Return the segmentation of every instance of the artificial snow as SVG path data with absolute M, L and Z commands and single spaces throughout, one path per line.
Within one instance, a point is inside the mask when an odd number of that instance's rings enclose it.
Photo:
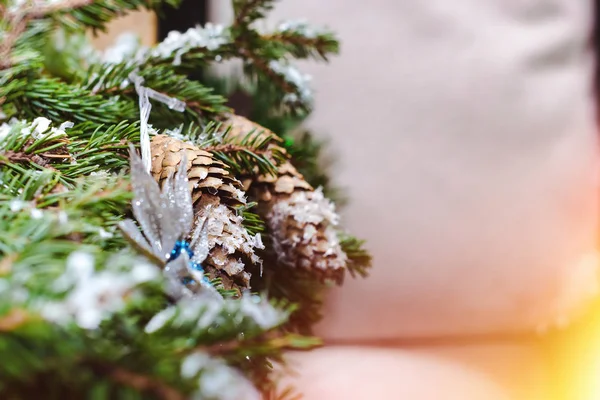
M 291 20 L 285 21 L 279 24 L 276 29 L 278 32 L 285 33 L 289 32 L 303 36 L 309 39 L 313 39 L 318 37 L 320 35 L 326 33 L 324 29 L 320 29 L 313 26 L 309 25 L 307 21 L 303 19 L 297 20 Z
M 261 397 L 254 386 L 237 370 L 229 366 L 221 360 L 212 358 L 206 353 L 198 351 L 187 356 L 184 360 L 181 366 L 181 373 L 182 377 L 189 379 L 199 375 L 198 392 L 191 395 L 192 399 L 217 398 L 224 400 L 259 400 Z
M 65 271 L 53 284 L 52 288 L 58 292 L 66 292 L 65 298 L 58 302 L 46 302 L 40 306 L 40 313 L 45 319 L 57 323 L 64 323 L 72 319 L 83 329 L 94 329 L 98 327 L 101 321 L 111 314 L 122 309 L 124 305 L 124 297 L 138 284 L 154 279 L 158 276 L 158 272 L 148 264 L 142 263 L 134 265 L 130 271 L 116 271 L 106 270 L 95 272 L 95 260 L 92 254 L 82 251 L 74 251 L 67 259 Z
M 268 330 L 277 326 L 285 319 L 285 314 L 271 305 L 267 299 L 262 297 L 245 293 L 240 300 L 240 311 L 246 316 L 250 318 L 259 326 L 263 329 Z
M 277 74 L 283 77 L 285 80 L 296 88 L 297 93 L 287 93 L 283 99 L 284 102 L 293 103 L 300 102 L 308 104 L 312 103 L 312 91 L 310 84 L 312 78 L 310 75 L 301 73 L 296 67 L 285 62 L 281 62 L 276 60 L 269 61 L 269 67 Z
M 209 242 L 209 248 L 211 249 L 218 245 L 222 247 L 227 254 L 232 254 L 239 250 L 246 254 L 250 255 L 255 263 L 261 262 L 259 258 L 255 253 L 255 249 L 265 249 L 259 234 L 253 236 L 249 235 L 243 224 L 243 217 L 236 214 L 223 204 L 217 206 L 204 209 L 200 211 L 199 216 L 204 219 L 208 217 L 207 227 Z
M 101 58 L 104 63 L 116 64 L 131 60 L 132 59 L 137 59 L 136 54 L 140 54 L 145 50 L 140 45 L 140 40 L 137 34 L 130 32 L 122 32 L 116 39 L 113 45 L 107 48 L 103 53 Z
M 216 50 L 223 45 L 229 43 L 231 39 L 229 33 L 223 25 L 217 24 L 207 23 L 204 27 L 198 26 L 189 29 L 183 33 L 176 31 L 169 32 L 166 38 L 153 49 L 150 51 L 150 55 L 154 57 L 166 58 L 173 57 L 173 65 L 180 65 L 182 55 L 194 48 L 205 48 L 212 51 Z

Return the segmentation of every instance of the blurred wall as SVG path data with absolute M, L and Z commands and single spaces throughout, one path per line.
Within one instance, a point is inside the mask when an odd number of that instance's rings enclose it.
M 340 163 L 334 171 L 335 180 L 349 189 L 349 196 L 352 201 L 345 213 L 344 222 L 349 228 L 366 238 L 379 266 L 394 264 L 394 226 L 389 226 L 388 222 L 398 203 L 396 189 L 400 183 L 394 180 L 393 171 L 398 164 L 398 156 L 392 147 L 385 145 L 396 135 L 395 122 L 398 94 L 393 91 L 396 67 L 407 61 L 398 57 L 391 51 L 397 38 L 397 21 L 392 17 L 397 0 L 376 0 L 369 3 L 370 12 L 361 12 L 364 2 L 341 0 L 284 0 L 279 3 L 271 19 L 305 18 L 317 24 L 328 25 L 341 34 L 342 41 L 342 57 L 334 58 L 329 66 L 309 63 L 300 67 L 313 75 L 313 86 L 316 91 L 316 109 L 309 123 L 313 130 L 332 140 L 332 146 Z M 580 322 L 551 346 L 560 357 L 552 363 L 560 372 L 552 379 L 544 372 L 549 360 L 536 346 L 499 354 L 490 361 L 489 354 L 473 355 L 471 351 L 457 350 L 470 360 L 464 363 L 474 370 L 481 369 L 507 386 L 513 386 L 511 392 L 520 394 L 515 399 L 550 399 L 547 390 L 557 393 L 554 386 L 559 379 L 562 391 L 569 393 L 565 398 L 571 400 L 600 400 L 600 388 L 591 388 L 600 356 L 600 343 L 589 346 L 600 331 L 600 317 L 589 317 Z M 112 23 L 109 34 L 98 37 L 95 42 L 102 49 L 122 31 L 134 31 L 139 33 L 147 45 L 155 41 L 156 18 L 150 13 L 137 13 Z M 226 22 L 230 17 L 229 1 L 214 0 L 211 8 L 213 20 Z M 354 96 L 340 96 L 340 92 L 348 94 L 349 85 Z M 491 361 L 504 367 L 490 366 Z
M 95 46 L 100 49 L 104 49 L 112 44 L 119 34 L 125 32 L 133 32 L 139 35 L 144 45 L 150 45 L 156 42 L 157 20 L 155 13 L 148 11 L 141 11 L 128 14 L 127 16 L 116 19 L 109 24 L 107 32 L 96 35 L 90 34 L 93 39 Z

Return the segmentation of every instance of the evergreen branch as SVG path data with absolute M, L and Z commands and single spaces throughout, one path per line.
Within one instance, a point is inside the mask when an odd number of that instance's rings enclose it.
M 261 57 L 245 49 L 241 49 L 240 53 L 247 61 L 244 65 L 244 71 L 249 77 L 254 79 L 255 85 L 271 92 L 270 95 L 281 105 L 288 108 L 295 113 L 300 112 L 308 112 L 312 106 L 312 91 L 309 85 L 310 76 L 303 74 L 294 67 L 286 62 L 282 62 L 275 60 L 267 61 Z
M 209 88 L 196 81 L 192 81 L 181 75 L 176 75 L 172 70 L 161 67 L 153 67 L 145 69 L 141 72 L 141 76 L 145 78 L 145 85 L 153 89 L 169 96 L 181 99 L 187 104 L 189 118 L 196 121 L 201 117 L 205 118 L 210 115 L 227 112 L 229 108 L 225 106 L 226 99 L 219 95 L 215 94 L 212 88 Z M 163 109 L 167 106 L 162 105 Z
M 256 20 L 264 18 L 267 12 L 271 10 L 274 6 L 275 0 L 233 0 L 233 5 L 235 18 L 234 27 L 240 27 L 247 26 Z
M 14 15 L 25 16 L 32 19 L 41 18 L 53 13 L 62 12 L 70 12 L 73 10 L 92 4 L 95 0 L 64 0 L 54 3 L 46 3 L 26 4 L 21 8 L 10 13 Z
M 312 327 L 322 319 L 322 310 L 324 299 L 324 292 L 328 285 L 316 278 L 311 272 L 279 263 L 276 256 L 273 252 L 270 237 L 265 236 L 265 246 L 267 250 L 263 256 L 264 262 L 264 269 L 260 279 L 253 279 L 252 284 L 253 290 L 269 292 L 270 298 L 284 300 L 296 306 L 283 327 L 285 331 L 309 336 L 313 334 Z
M 188 351 L 190 352 L 199 350 L 205 351 L 213 356 L 221 357 L 232 362 L 239 362 L 247 357 L 277 357 L 282 350 L 305 350 L 314 348 L 322 345 L 322 341 L 315 337 L 309 337 L 291 333 L 285 333 L 274 331 L 270 331 L 254 338 L 239 340 L 239 338 L 224 342 L 220 342 L 209 346 L 200 346 Z
M 8 26 L 2 38 L 0 45 L 0 69 L 4 69 L 8 68 L 12 65 L 11 54 L 13 48 L 19 38 L 26 30 L 29 20 L 26 16 L 20 16 L 16 17 L 13 17 L 3 21 Z
M 169 109 L 167 105 L 160 103 L 154 103 L 152 107 L 160 113 L 158 127 L 170 127 L 185 122 L 200 122 L 212 114 L 223 113 L 230 110 L 225 105 L 225 98 L 214 93 L 213 89 L 205 86 L 182 75 L 176 75 L 171 67 L 163 65 L 146 67 L 137 73 L 144 78 L 144 85 L 166 96 L 179 99 L 185 102 L 187 106 L 185 113 L 175 112 Z M 132 84 L 128 80 L 128 75 L 138 68 L 133 64 L 126 62 L 118 64 L 100 64 L 92 66 L 88 75 L 82 82 L 83 87 L 92 93 L 110 98 L 111 96 L 118 95 L 124 96 L 133 102 L 137 102 L 137 94 Z
M 166 400 L 185 400 L 187 397 L 176 389 L 162 382 L 155 377 L 145 375 L 133 372 L 119 366 L 101 363 L 97 361 L 89 361 L 87 363 L 95 373 L 101 376 L 106 376 L 114 382 L 130 387 L 140 392 L 154 395 L 158 398 Z
M 372 265 L 372 257 L 364 247 L 365 241 L 344 233 L 339 233 L 341 249 L 348 255 L 347 268 L 352 277 L 360 276 L 361 277 L 366 277 Z
M 257 202 L 251 202 L 246 204 L 238 206 L 236 209 L 237 213 L 242 216 L 243 220 L 243 224 L 247 231 L 249 235 L 253 236 L 260 233 L 264 232 L 266 229 L 265 222 L 261 219 L 259 215 L 251 211 L 257 206 Z
M 5 103 L 14 105 L 13 113 L 8 117 L 27 118 L 34 118 L 43 115 L 54 121 L 74 120 L 78 122 L 91 121 L 97 123 L 117 123 L 125 119 L 137 120 L 137 104 L 131 100 L 127 101 L 115 97 L 108 99 L 76 85 L 65 83 L 55 78 L 43 77 L 29 81 L 26 85 L 18 87 L 0 87 L 0 98 L 5 97 Z
M 129 12 L 143 8 L 150 10 L 159 10 L 161 5 L 165 3 L 171 6 L 177 6 L 181 0 L 79 0 L 71 0 L 64 3 L 72 2 L 77 6 L 73 9 L 62 7 L 54 10 L 50 15 L 59 20 L 61 24 L 72 28 L 81 29 L 86 27 L 98 30 L 105 31 L 107 23 L 115 18 L 123 16 Z
M 269 66 L 267 62 L 250 51 L 246 49 L 240 49 L 240 55 L 250 62 L 247 66 L 253 65 L 259 71 L 281 88 L 285 93 L 296 93 L 296 88 L 281 75 L 276 72 L 271 68 Z
M 324 58 L 338 50 L 334 35 L 299 24 L 282 26 L 270 35 L 262 35 L 250 26 L 274 6 L 274 0 L 233 0 L 237 15 L 231 28 L 208 24 L 182 33 L 173 33 L 156 47 L 138 52 L 123 63 L 88 65 L 95 62 L 84 54 L 82 42 L 69 39 L 48 50 L 48 43 L 60 39 L 55 33 L 81 34 L 85 28 L 102 31 L 109 20 L 141 7 L 156 9 L 162 4 L 174 4 L 179 0 L 65 0 L 31 8 L 28 0 L 9 19 L 4 2 L 0 24 L 4 35 L 0 51 L 0 120 L 9 122 L 0 125 L 0 360 L 0 398 L 36 398 L 48 393 L 65 398 L 151 397 L 168 399 L 227 397 L 237 389 L 254 394 L 253 386 L 281 399 L 291 392 L 275 393 L 272 363 L 283 363 L 282 351 L 309 349 L 320 344 L 317 339 L 296 334 L 310 332 L 311 325 L 320 318 L 323 284 L 309 271 L 287 268 L 276 262 L 267 236 L 263 277 L 257 272 L 258 266 L 245 266 L 252 275 L 252 291 L 269 293 L 269 298 L 245 295 L 233 298 L 223 290 L 223 301 L 174 300 L 165 293 L 167 281 L 158 267 L 132 253 L 116 226 L 131 210 L 131 189 L 128 175 L 127 144 L 140 142 L 138 96 L 128 77 L 134 71 L 144 78 L 146 87 L 187 104 L 184 114 L 153 101 L 151 123 L 166 128 L 180 127 L 188 137 L 226 162 L 236 178 L 259 174 L 274 174 L 289 155 L 305 161 L 305 171 L 312 171 L 315 181 L 321 178 L 316 162 L 320 142 L 295 142 L 282 130 L 276 129 L 286 140 L 285 149 L 270 136 L 255 132 L 234 139 L 215 122 L 230 111 L 209 81 L 196 82 L 184 75 L 224 59 L 242 58 L 246 73 L 260 85 L 267 116 L 275 121 L 282 104 L 297 112 L 310 109 L 310 91 L 307 78 L 286 63 L 291 58 Z M 364 274 L 370 261 L 359 240 L 340 238 L 349 258 L 350 273 Z M 265 232 L 265 223 L 256 212 L 256 203 L 235 207 L 250 235 Z M 76 124 L 54 125 L 50 123 L 70 120 Z M 30 120 L 14 122 L 13 117 Z
M 296 58 L 306 58 L 311 57 L 327 61 L 330 54 L 338 54 L 339 50 L 339 43 L 335 36 L 332 32 L 320 29 L 313 28 L 303 21 L 293 21 L 280 24 L 276 31 L 270 34 L 262 35 L 261 38 L 265 43 L 260 50 L 270 54 L 273 59 L 287 58 L 289 54 Z
M 232 58 L 238 56 L 237 48 L 229 30 L 220 25 L 214 25 L 208 22 L 204 27 L 196 26 L 182 33 L 173 31 L 160 43 L 140 56 L 137 64 L 145 64 L 151 66 L 161 66 L 170 68 L 179 73 L 195 75 L 200 68 L 205 68 L 212 62 Z
M 276 165 L 271 162 L 270 154 L 270 150 L 248 149 L 248 147 L 234 144 L 224 144 L 210 147 L 207 150 L 214 154 L 217 158 L 224 162 L 231 167 L 238 173 L 249 173 L 254 170 L 254 166 L 258 166 L 259 170 L 265 173 L 271 174 L 275 174 L 277 170 Z
M 205 149 L 215 155 L 215 157 L 227 164 L 237 175 L 249 175 L 258 173 L 272 175 L 276 175 L 278 166 L 288 158 L 285 152 L 279 146 L 271 146 L 273 139 L 272 135 L 266 135 L 261 131 L 253 131 L 248 133 L 241 142 L 237 137 L 230 135 L 230 131 L 226 131 L 223 136 L 222 143 L 206 147 Z
M 137 123 L 122 123 L 108 126 L 85 123 L 69 129 L 65 128 L 51 128 L 48 126 L 41 126 L 36 122 L 31 124 L 23 123 L 16 124 L 7 136 L 0 151 L 0 163 L 20 174 L 28 171 L 16 164 L 33 165 L 40 169 L 50 170 L 57 173 L 58 180 L 63 184 L 69 186 L 73 184 L 79 177 L 100 171 L 116 172 L 128 165 L 128 159 L 127 146 L 129 142 L 139 142 L 139 129 Z

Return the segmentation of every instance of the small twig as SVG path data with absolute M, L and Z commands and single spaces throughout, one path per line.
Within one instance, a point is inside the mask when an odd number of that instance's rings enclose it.
M 1 158 L 0 159 L 0 164 L 6 164 L 6 161 L 16 163 L 23 163 L 30 162 L 38 165 L 41 167 L 56 171 L 58 171 L 50 165 L 50 161 L 46 158 L 71 158 L 71 155 L 56 155 L 44 153 L 40 155 L 34 154 L 27 154 L 23 152 L 6 151 L 4 154 L 0 154 Z M 5 160 L 1 159 L 4 158 Z
M 25 16 L 17 16 L 13 18 L 9 18 L 9 24 L 12 28 L 7 33 L 4 39 L 0 45 L 0 69 L 5 69 L 10 67 L 11 63 L 10 54 L 16 42 L 20 36 L 25 30 L 30 19 Z
M 23 152 L 6 151 L 3 155 L 9 162 L 26 162 L 31 161 L 31 157 L 25 153 Z

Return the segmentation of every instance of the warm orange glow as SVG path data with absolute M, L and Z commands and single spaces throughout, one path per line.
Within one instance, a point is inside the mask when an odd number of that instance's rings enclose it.
M 558 384 L 560 394 L 557 398 L 563 400 L 600 400 L 600 302 L 596 303 L 593 307 L 591 312 L 568 329 L 550 340 L 549 350 L 556 372 L 555 378 Z

